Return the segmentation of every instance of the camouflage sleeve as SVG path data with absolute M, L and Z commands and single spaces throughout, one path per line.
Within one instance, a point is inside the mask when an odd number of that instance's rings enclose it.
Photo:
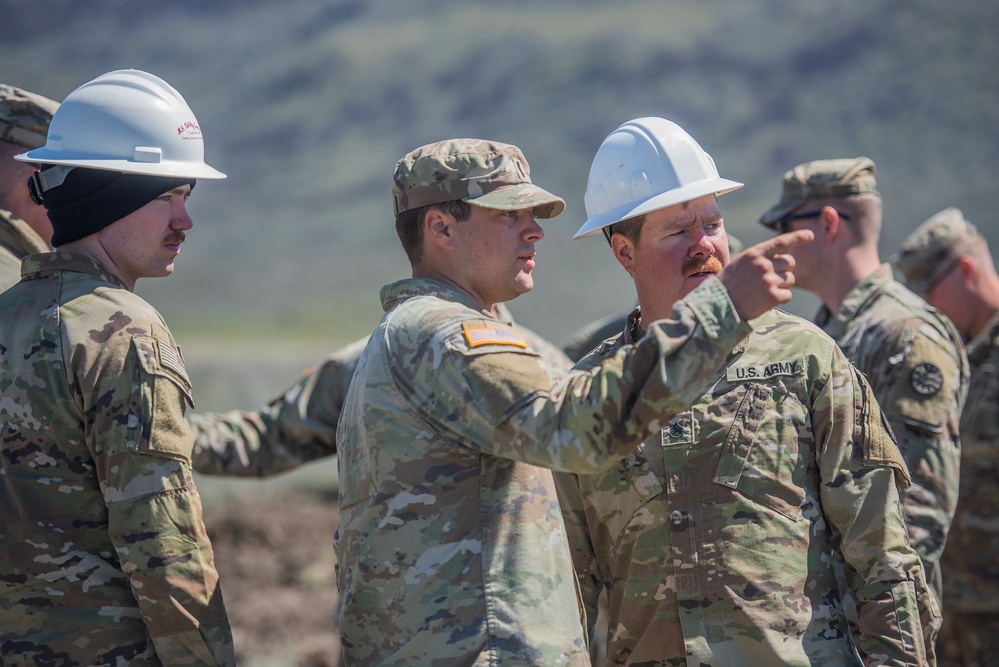
M 590 323 L 575 333 L 571 340 L 564 345 L 563 351 L 573 362 L 577 362 L 585 356 L 607 338 L 620 334 L 624 329 L 627 319 L 627 314 L 616 316 L 612 316 Z
M 901 363 L 891 369 L 882 390 L 876 394 L 890 421 L 901 450 L 912 474 L 913 485 L 902 497 L 904 515 L 912 545 L 923 559 L 928 579 L 939 595 L 939 564 L 948 531 L 955 514 L 959 491 L 960 457 L 959 423 L 968 379 L 962 379 L 962 365 L 953 344 L 943 339 L 937 331 L 925 325 L 907 329 L 900 338 L 903 356 Z
M 511 342 L 520 337 L 513 331 L 484 328 L 498 339 L 477 340 L 480 323 L 460 322 L 444 333 L 447 351 L 438 362 L 420 361 L 408 364 L 411 371 L 395 368 L 397 385 L 412 395 L 412 402 L 441 434 L 455 434 L 482 452 L 556 470 L 591 474 L 612 465 L 617 457 L 631 450 L 662 421 L 687 408 L 723 363 L 732 346 L 750 331 L 739 319 L 723 285 L 714 279 L 705 282 L 674 307 L 671 319 L 651 323 L 646 337 L 590 370 L 567 373 Z
M 105 344 L 93 368 L 77 369 L 77 377 L 94 378 L 87 400 L 87 439 L 107 504 L 109 534 L 124 573 L 128 576 L 140 613 L 162 663 L 235 665 L 232 636 L 219 585 L 212 548 L 203 523 L 201 505 L 190 467 L 192 436 L 182 420 L 186 402 L 191 403 L 190 385 L 180 356 L 166 335 L 133 335 L 121 345 Z
M 900 508 L 898 489 L 908 485 L 908 472 L 869 386 L 844 357 L 838 348 L 834 348 L 830 380 L 820 388 L 813 402 L 813 425 L 817 447 L 816 455 L 822 481 L 821 492 L 822 506 L 829 524 L 832 541 L 845 562 L 847 583 L 858 600 L 859 613 L 857 645 L 869 665 L 922 665 L 933 661 L 932 643 L 924 624 L 940 617 L 927 590 L 920 560 L 908 543 Z
M 193 456 L 194 469 L 203 474 L 238 476 L 264 476 L 276 474 L 336 453 L 335 437 L 338 420 L 355 366 L 366 341 L 366 337 L 336 351 L 319 364 L 309 369 L 287 390 L 256 412 L 244 411 L 192 414 L 187 418 L 195 437 Z
M 603 588 L 603 583 L 594 564 L 596 558 L 588 530 L 583 498 L 576 474 L 557 472 L 554 476 L 559 503 L 564 521 L 568 541 L 586 618 L 586 628 L 591 646 L 595 639 L 595 624 L 597 619 L 599 606 L 599 596 Z

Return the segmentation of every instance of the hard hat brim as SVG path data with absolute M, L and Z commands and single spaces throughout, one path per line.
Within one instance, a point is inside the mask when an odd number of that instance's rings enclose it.
M 606 226 L 656 210 L 694 200 L 707 195 L 722 195 L 743 187 L 743 183 L 720 178 L 707 181 L 701 181 L 651 197 L 637 204 L 630 202 L 599 215 L 589 218 L 574 235 L 573 240 L 597 234 Z
M 175 162 L 167 161 L 152 163 L 146 163 L 116 159 L 73 158 L 46 149 L 43 147 L 15 156 L 14 160 L 44 164 L 53 164 L 120 172 L 124 173 L 156 176 L 213 180 L 225 179 L 227 175 L 206 164 L 192 164 L 188 162 Z

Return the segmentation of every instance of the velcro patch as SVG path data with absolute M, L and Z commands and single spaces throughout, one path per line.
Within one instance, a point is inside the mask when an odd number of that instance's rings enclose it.
M 184 363 L 179 353 L 169 345 L 159 340 L 158 345 L 159 358 L 161 366 L 172 370 L 183 378 L 188 379 Z
M 485 326 L 473 326 L 463 325 L 463 332 L 466 340 L 470 348 L 474 348 L 485 345 L 508 345 L 526 349 L 527 345 L 525 339 L 516 332 L 511 330 Z
M 696 423 L 693 418 L 692 412 L 689 411 L 676 416 L 667 427 L 662 429 L 662 443 L 663 447 L 684 444 L 690 444 L 694 442 Z
M 939 368 L 934 364 L 927 362 L 923 362 L 916 365 L 913 369 L 910 375 L 910 384 L 913 390 L 918 394 L 925 396 L 932 396 L 938 393 L 943 386 L 944 382 L 943 376 Z
M 792 360 L 776 361 L 765 365 L 753 366 L 736 366 L 727 368 L 727 380 L 734 383 L 743 382 L 749 380 L 755 380 L 766 379 L 779 376 L 803 375 L 804 371 L 804 361 L 799 358 Z

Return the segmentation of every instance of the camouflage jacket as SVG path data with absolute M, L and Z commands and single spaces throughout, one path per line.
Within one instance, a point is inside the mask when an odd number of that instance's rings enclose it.
M 188 422 L 195 436 L 193 455 L 194 469 L 200 473 L 233 476 L 264 476 L 276 474 L 336 453 L 335 437 L 337 424 L 358 357 L 366 342 L 366 338 L 335 351 L 317 365 L 305 371 L 291 387 L 257 411 L 234 410 L 226 413 L 196 413 L 189 415 Z
M 190 465 L 192 438 L 183 422 L 184 402 L 191 403 L 191 390 L 179 351 L 160 315 L 103 267 L 84 256 L 56 252 L 26 257 L 23 263 L 24 280 L 0 296 L 0 456 L 0 635 L 4 664 L 234 665 L 232 638 Z
M 606 339 L 618 336 L 625 326 L 628 314 L 609 316 L 593 322 L 585 326 L 574 334 L 572 338 L 563 347 L 563 351 L 573 362 L 577 362 L 584 357 Z
M 48 244 L 25 222 L 9 211 L 0 208 L 0 293 L 20 281 L 21 275 L 21 259 L 27 255 L 46 252 L 50 250 Z
M 999 613 L 999 315 L 997 315 L 975 339 L 968 343 L 967 352 L 971 368 L 971 379 L 968 399 L 961 418 L 961 490 L 956 514 L 942 559 L 944 575 L 945 608 L 974 613 Z
M 908 474 L 869 387 L 830 339 L 805 320 L 773 310 L 752 322 L 753 332 L 734 346 L 725 364 L 701 389 L 690 409 L 672 418 L 612 469 L 593 476 L 556 474 L 559 496 L 588 619 L 594 620 L 599 592 L 606 589 L 609 610 L 608 665 L 922 665 L 932 658 L 932 646 L 925 643 L 921 626 L 940 617 L 928 594 L 919 559 L 907 542 L 896 485 L 908 485 Z M 861 604 L 858 635 L 851 638 L 833 563 L 846 561 L 849 583 Z M 605 343 L 576 366 L 585 369 L 614 356 L 641 334 L 638 310 L 620 339 Z
M 341 606 L 339 629 L 346 664 L 590 665 L 573 571 L 550 469 L 592 473 L 606 467 L 657 428 L 659 417 L 683 411 L 748 327 L 740 321 L 720 281 L 708 280 L 672 311 L 675 319 L 657 323 L 639 345 L 623 350 L 596 370 L 571 374 L 536 351 L 516 327 L 493 318 L 463 294 L 440 282 L 412 279 L 385 286 L 381 296 L 385 314 L 360 358 L 337 432 L 341 520 L 335 538 Z
M 892 278 L 890 265 L 884 266 L 857 285 L 847 296 L 835 316 L 823 307 L 815 320 L 840 346 L 846 355 L 866 377 L 887 417 L 912 476 L 913 485 L 902 497 L 904 515 L 911 543 L 923 562 L 927 578 L 939 602 L 941 595 L 939 563 L 958 500 L 960 459 L 959 421 L 968 386 L 968 364 L 960 336 L 948 319 Z
M 333 352 L 319 364 L 305 371 L 291 387 L 257 411 L 236 410 L 225 413 L 197 413 L 189 415 L 188 421 L 195 435 L 193 458 L 195 471 L 205 474 L 236 476 L 264 476 L 276 474 L 336 453 L 335 437 L 338 420 L 357 361 L 368 339 L 366 337 Z M 561 351 L 529 330 L 521 327 L 520 331 L 531 346 L 552 361 L 568 368 L 572 363 Z M 510 324 L 514 322 L 508 310 L 501 305 L 498 309 L 499 319 Z

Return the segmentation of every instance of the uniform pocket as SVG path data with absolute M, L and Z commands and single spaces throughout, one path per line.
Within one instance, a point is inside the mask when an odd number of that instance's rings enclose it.
M 605 531 L 615 549 L 620 549 L 622 544 L 636 538 L 649 528 L 650 516 L 649 502 L 663 494 L 664 488 L 659 475 L 650 464 L 644 453 L 646 445 L 642 445 L 620 461 L 614 469 L 595 475 L 578 475 L 581 493 L 588 499 L 587 511 L 596 513 L 597 524 Z
M 179 353 L 168 343 L 151 336 L 135 335 L 131 341 L 139 361 L 136 392 L 138 400 L 132 403 L 137 412 L 130 416 L 130 427 L 136 432 L 136 438 L 130 438 L 139 452 L 176 459 L 190 464 L 193 445 L 193 437 L 184 420 L 185 406 L 194 406 L 191 384 Z
M 744 496 L 794 521 L 800 520 L 800 508 L 805 496 L 804 487 L 794 479 L 799 471 L 796 420 L 805 417 L 805 411 L 791 396 L 773 391 L 772 387 L 752 383 L 747 388 L 725 441 L 713 481 L 737 491 Z M 779 410 L 777 403 L 778 398 L 784 403 Z

